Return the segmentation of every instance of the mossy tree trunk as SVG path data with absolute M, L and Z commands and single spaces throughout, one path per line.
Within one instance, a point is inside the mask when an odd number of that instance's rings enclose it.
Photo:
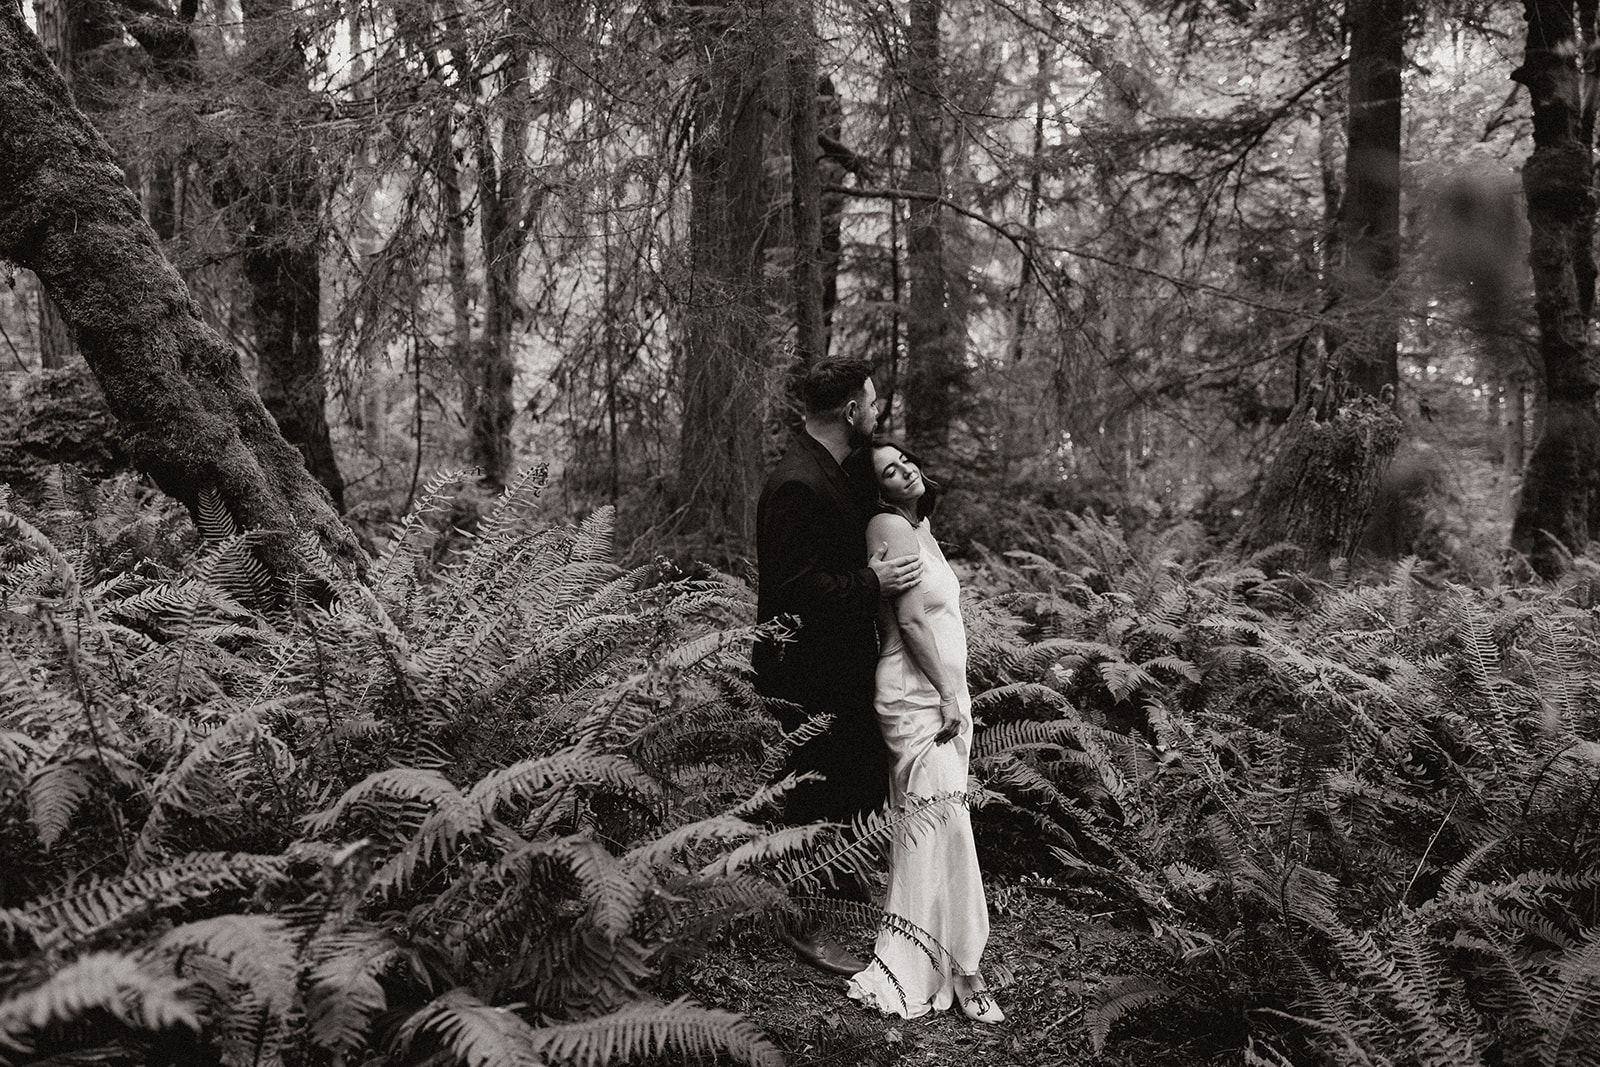
M 1528 88 L 1533 110 L 1534 147 L 1522 173 L 1530 230 L 1530 255 L 1547 403 L 1541 432 L 1525 471 L 1512 532 L 1512 547 L 1525 554 L 1539 575 L 1551 578 L 1561 572 L 1565 552 L 1582 552 L 1593 535 L 1600 492 L 1600 421 L 1595 404 L 1600 378 L 1589 336 L 1595 300 L 1596 268 L 1593 248 L 1595 209 L 1592 149 L 1594 133 L 1594 0 L 1526 0 L 1527 39 L 1523 64 L 1511 77 Z
M 64 83 L 13 3 L 0 8 L 0 98 L 6 102 L 6 121 L 0 125 L 0 257 L 34 271 L 60 308 L 118 423 L 133 463 L 194 512 L 205 490 L 215 489 L 240 526 L 263 533 L 264 556 L 280 572 L 292 567 L 289 538 L 310 531 L 334 557 L 357 564 L 362 552 L 294 448 L 285 440 L 243 373 L 236 353 L 203 322 L 180 276 L 163 255 L 104 139 L 73 104 Z
M 286 439 L 298 448 L 313 476 L 327 489 L 336 508 L 343 510 L 344 483 L 333 448 L 326 415 L 327 393 L 321 338 L 321 272 L 322 180 L 313 146 L 302 132 L 289 123 L 271 129 L 264 151 L 248 153 L 257 171 L 238 183 L 244 192 L 236 217 L 248 223 L 239 236 L 256 344 L 259 393 Z M 242 0 L 247 46 L 244 67 L 251 84 L 260 85 L 267 95 L 291 103 L 309 103 L 304 55 L 295 37 L 288 0 Z
M 115 7 L 107 0 L 35 0 L 34 8 L 39 37 L 48 57 L 61 75 L 78 106 L 90 115 L 105 111 L 114 94 L 114 65 L 107 63 L 107 57 L 121 37 L 122 30 Z M 68 325 L 49 294 L 41 290 L 38 297 L 38 322 L 42 369 L 65 368 L 75 354 Z
M 1324 571 L 1332 558 L 1350 559 L 1362 535 L 1382 481 L 1401 439 L 1401 422 L 1387 403 L 1372 397 L 1364 397 L 1320 416 L 1313 404 L 1301 405 L 1289 422 L 1284 444 L 1266 471 L 1242 538 L 1247 550 L 1259 550 L 1277 544 L 1292 544 L 1304 553 L 1304 565 L 1314 572 Z

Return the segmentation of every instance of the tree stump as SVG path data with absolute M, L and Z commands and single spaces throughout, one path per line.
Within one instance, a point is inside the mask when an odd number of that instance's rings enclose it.
M 1241 539 L 1248 552 L 1279 544 L 1291 544 L 1303 551 L 1305 565 L 1312 571 L 1326 571 L 1330 558 L 1350 558 L 1363 531 L 1384 474 L 1401 440 L 1402 422 L 1387 403 L 1377 398 L 1361 396 L 1321 418 L 1310 404 L 1300 409 L 1291 420 L 1283 446 L 1267 468 Z

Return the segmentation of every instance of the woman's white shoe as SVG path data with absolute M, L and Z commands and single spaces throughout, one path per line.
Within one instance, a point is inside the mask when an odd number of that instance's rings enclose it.
M 958 1000 L 963 1014 L 974 1021 L 990 1024 L 996 1024 L 1004 1021 L 1005 1015 L 998 1005 L 991 991 L 986 987 L 972 989 L 969 980 L 958 979 L 956 988 Z

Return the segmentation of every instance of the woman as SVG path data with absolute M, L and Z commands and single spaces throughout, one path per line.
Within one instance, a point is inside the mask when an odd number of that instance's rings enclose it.
M 884 605 L 879 614 L 881 649 L 875 675 L 875 711 L 891 756 L 890 804 L 927 810 L 905 821 L 892 843 L 884 922 L 877 937 L 872 962 L 849 980 L 848 995 L 882 1012 L 913 1018 L 957 1004 L 968 1017 L 991 1024 L 1005 1018 L 977 971 L 990 927 L 966 803 L 972 722 L 966 675 L 966 641 L 959 604 L 960 585 L 932 534 L 928 517 L 937 496 L 937 486 L 922 476 L 917 459 L 895 443 L 879 443 L 852 455 L 845 465 L 871 519 L 867 527 L 868 551 L 878 555 L 886 546 L 891 557 L 919 553 L 924 564 L 920 583 Z

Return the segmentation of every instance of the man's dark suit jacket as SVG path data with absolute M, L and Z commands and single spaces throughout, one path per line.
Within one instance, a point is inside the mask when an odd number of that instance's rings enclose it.
M 868 566 L 864 517 L 852 499 L 847 478 L 826 447 L 802 430 L 794 435 L 785 454 L 766 480 L 757 509 L 758 619 L 763 622 L 782 615 L 797 616 L 801 627 L 792 642 L 757 644 L 752 658 L 760 692 L 798 704 L 803 711 L 785 716 L 783 724 L 790 731 L 809 715 L 826 712 L 835 716 L 834 728 L 793 754 L 788 770 L 818 770 L 827 781 L 799 787 L 788 795 L 785 815 L 791 824 L 821 819 L 845 820 L 881 804 L 887 795 L 888 757 L 871 703 L 878 652 L 876 617 L 880 596 L 878 581 Z

